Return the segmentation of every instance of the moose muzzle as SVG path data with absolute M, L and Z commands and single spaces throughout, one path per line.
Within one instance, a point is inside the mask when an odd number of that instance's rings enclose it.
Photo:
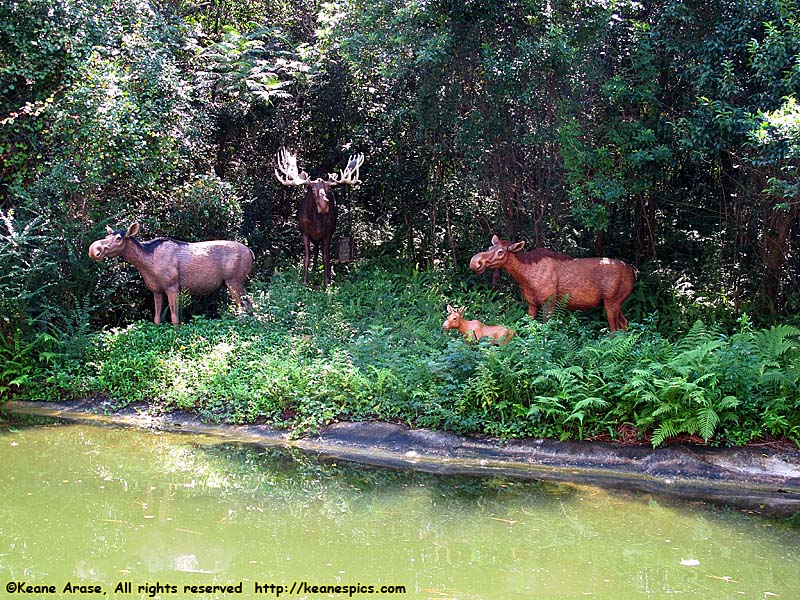
M 101 239 L 92 243 L 89 248 L 88 253 L 91 258 L 96 261 L 103 259 L 106 249 Z
M 486 269 L 488 265 L 488 261 L 485 260 L 481 253 L 474 255 L 470 261 L 470 269 L 479 274 L 482 274 Z

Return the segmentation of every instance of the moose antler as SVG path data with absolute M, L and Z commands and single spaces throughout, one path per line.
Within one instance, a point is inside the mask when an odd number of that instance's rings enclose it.
M 363 153 L 358 153 L 360 154 L 350 156 L 348 163 L 344 170 L 339 173 L 341 174 L 331 173 L 329 175 L 329 183 L 332 185 L 339 185 L 344 184 L 351 185 L 355 185 L 361 182 L 359 178 L 359 169 L 364 161 L 364 157 Z
M 308 173 L 298 173 L 297 160 L 295 156 L 285 148 L 281 148 L 277 156 L 277 168 L 275 172 L 276 177 L 283 185 L 292 186 L 306 185 L 309 181 Z

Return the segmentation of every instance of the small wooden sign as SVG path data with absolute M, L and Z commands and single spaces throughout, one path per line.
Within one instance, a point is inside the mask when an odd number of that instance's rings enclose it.
M 352 237 L 340 237 L 338 238 L 334 238 L 331 243 L 331 261 L 338 263 L 345 263 L 355 260 L 355 244 Z

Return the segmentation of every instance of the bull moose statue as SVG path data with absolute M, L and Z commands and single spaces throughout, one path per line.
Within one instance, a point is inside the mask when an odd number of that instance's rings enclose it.
M 135 267 L 141 275 L 148 289 L 153 293 L 155 310 L 154 321 L 157 325 L 161 322 L 164 294 L 167 298 L 172 324 L 177 327 L 179 323 L 178 306 L 178 292 L 184 290 L 194 295 L 204 295 L 214 292 L 225 282 L 239 310 L 245 305 L 248 311 L 252 310 L 252 305 L 244 290 L 244 284 L 251 272 L 254 258 L 253 252 L 243 244 L 233 241 L 220 240 L 189 243 L 166 238 L 158 238 L 141 243 L 135 237 L 139 230 L 139 224 L 135 221 L 126 229 L 114 230 L 107 226 L 107 236 L 92 243 L 87 251 L 94 261 L 120 256 Z
M 490 268 L 504 268 L 519 284 L 523 297 L 528 303 L 528 314 L 535 318 L 538 310 L 551 298 L 559 299 L 566 297 L 566 308 L 572 310 L 587 310 L 603 303 L 612 337 L 617 329 L 627 330 L 628 322 L 621 311 L 621 305 L 630 294 L 637 276 L 636 269 L 623 261 L 609 258 L 588 258 L 578 259 L 543 248 L 538 248 L 528 252 L 520 252 L 524 247 L 525 241 L 513 243 L 499 239 L 496 235 L 491 240 L 492 246 L 485 251 L 475 254 L 470 261 L 470 268 L 480 274 Z
M 275 174 L 279 182 L 287 186 L 305 186 L 307 191 L 299 207 L 297 215 L 299 229 L 302 234 L 304 247 L 304 267 L 303 276 L 304 284 L 308 285 L 308 270 L 312 241 L 314 245 L 314 265 L 321 243 L 324 272 L 323 290 L 330 282 L 331 277 L 330 256 L 330 242 L 336 226 L 337 208 L 331 188 L 340 185 L 354 185 L 360 183 L 359 170 L 364 161 L 364 154 L 351 155 L 347 165 L 339 174 L 329 174 L 327 179 L 319 178 L 312 180 L 306 172 L 298 172 L 296 156 L 284 148 L 279 151 L 277 159 L 277 167 Z

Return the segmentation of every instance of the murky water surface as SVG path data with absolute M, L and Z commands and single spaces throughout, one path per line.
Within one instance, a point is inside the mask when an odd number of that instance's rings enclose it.
M 0 431 L 0 597 L 217 598 L 303 598 L 516 599 L 611 598 L 800 599 L 800 531 L 783 523 L 707 506 L 569 485 L 522 482 L 500 478 L 465 478 L 379 469 L 335 462 L 284 450 L 222 445 L 209 438 L 80 425 L 54 425 Z M 55 586 L 55 594 L 8 592 L 23 582 L 29 586 Z M 99 586 L 99 595 L 84 587 L 76 595 L 63 592 L 67 583 Z M 352 596 L 326 588 L 314 593 L 310 586 L 357 586 Z M 227 593 L 183 586 L 240 585 Z M 380 593 L 382 586 L 405 586 L 405 594 Z

